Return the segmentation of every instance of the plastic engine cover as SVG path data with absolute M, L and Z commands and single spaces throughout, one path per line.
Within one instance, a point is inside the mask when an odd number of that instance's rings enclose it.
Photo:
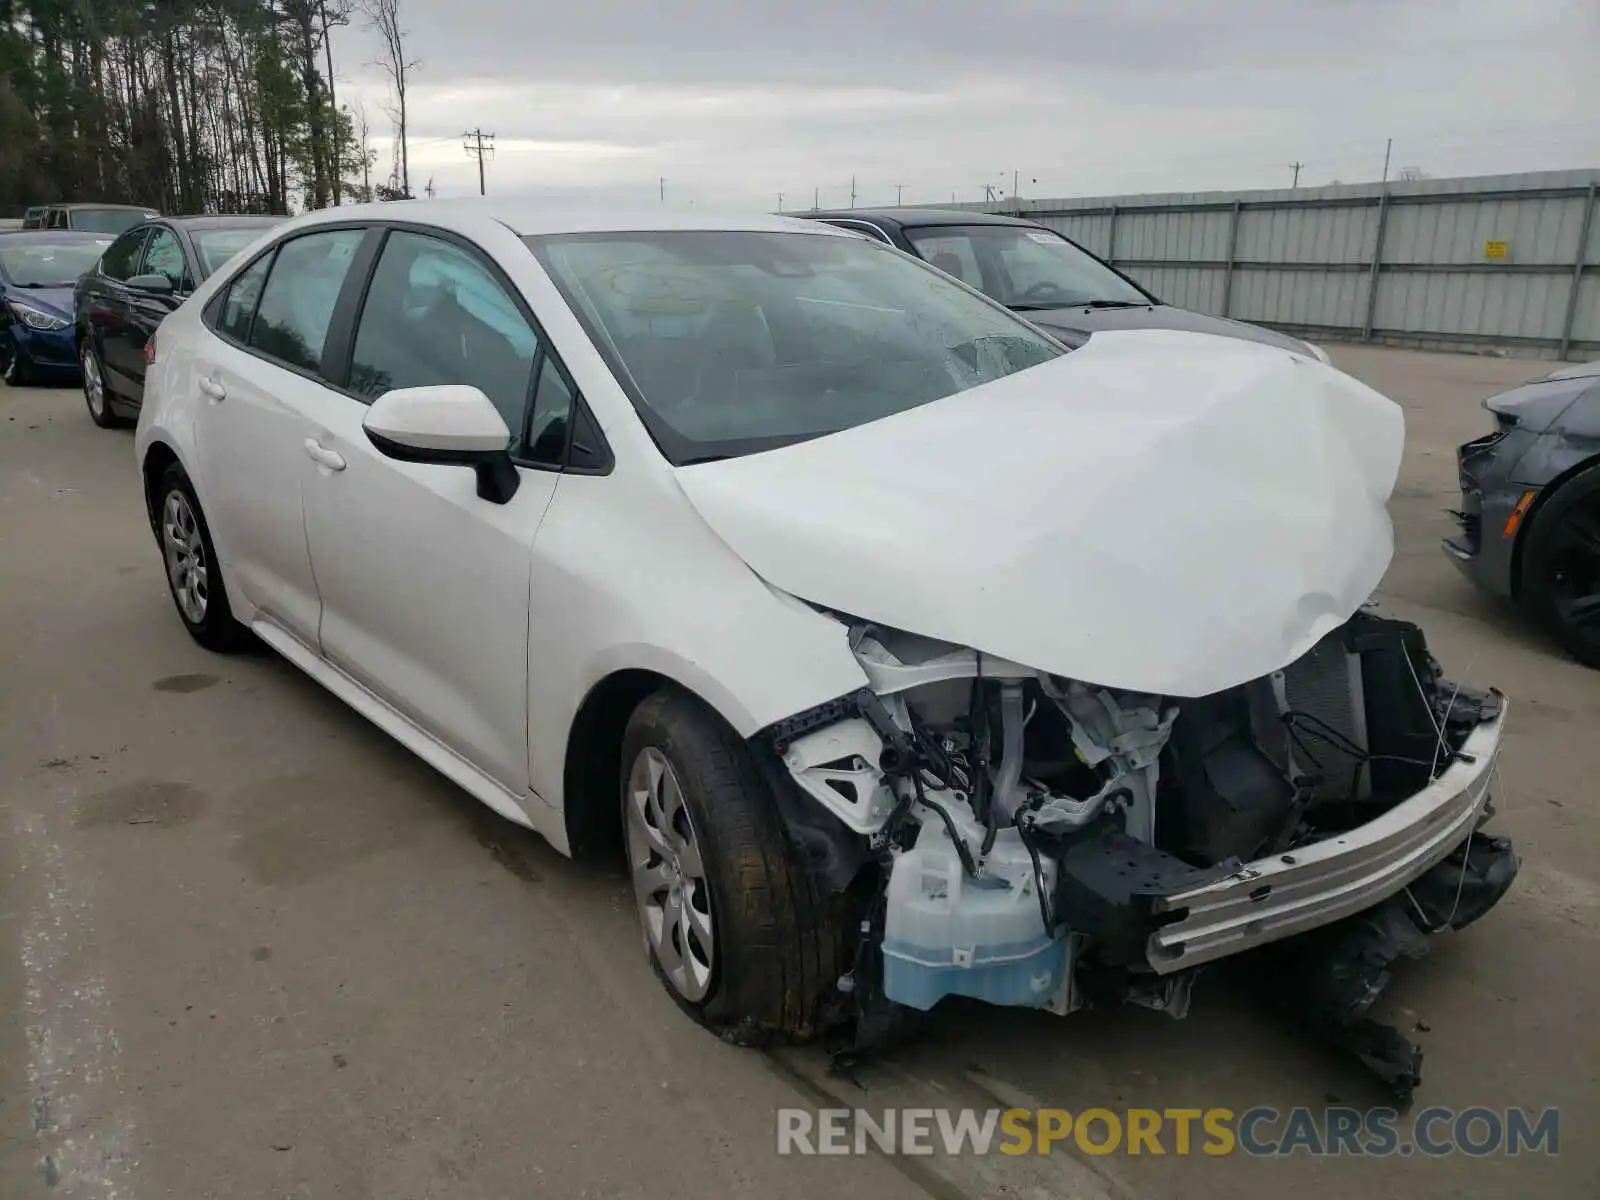
M 1067 965 L 1066 940 L 1045 934 L 1032 862 L 1015 829 L 1000 831 L 979 880 L 967 877 L 945 830 L 937 824 L 925 824 L 914 848 L 897 857 L 889 880 L 884 944 L 884 994 L 892 1001 L 925 1011 L 947 995 L 961 995 L 1004 1006 L 1041 1007 L 1049 1005 L 1061 989 Z M 1041 858 L 1046 888 L 1054 887 L 1054 863 Z

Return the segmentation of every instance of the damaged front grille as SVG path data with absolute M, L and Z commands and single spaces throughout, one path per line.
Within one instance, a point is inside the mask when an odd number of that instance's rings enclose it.
M 1196 964 L 1299 936 L 1358 915 L 1408 887 L 1427 889 L 1485 815 L 1503 708 L 1499 697 L 1446 683 L 1418 627 L 1362 611 L 1279 672 L 1214 695 L 1176 701 L 1093 686 L 887 630 L 856 626 L 850 637 L 871 686 L 766 731 L 792 781 L 831 817 L 806 820 L 787 812 L 795 842 L 807 846 L 808 862 L 831 861 L 826 887 L 860 884 L 840 864 L 875 875 L 869 916 L 858 923 L 858 968 L 841 983 L 860 1028 L 882 1028 L 884 1011 L 928 1009 L 949 994 L 1064 1013 L 1086 1004 L 1141 1003 L 1182 1014 Z M 1479 867 L 1510 884 L 1506 869 L 1474 860 Z M 818 850 L 830 839 L 850 853 Z

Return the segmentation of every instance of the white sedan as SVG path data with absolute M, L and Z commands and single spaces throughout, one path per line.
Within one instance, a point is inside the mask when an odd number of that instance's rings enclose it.
M 925 1009 L 950 993 L 1057 1011 L 1128 998 L 1180 1013 L 1197 964 L 1327 927 L 1398 899 L 1458 926 L 1495 903 L 1516 866 L 1508 844 L 1479 834 L 1505 711 L 1500 698 L 1444 684 L 1416 628 L 1365 611 L 1393 549 L 1386 509 L 1404 429 L 1394 404 L 1313 358 L 1255 344 L 1171 331 L 1106 332 L 1075 351 L 914 258 L 821 224 L 764 217 L 727 221 L 664 212 L 555 218 L 509 201 L 334 208 L 282 224 L 205 282 L 158 331 L 136 438 L 147 503 L 181 621 L 209 649 L 263 641 L 497 812 L 571 853 L 623 846 L 652 964 L 682 1007 L 728 1037 L 804 1036 L 863 1011 Z

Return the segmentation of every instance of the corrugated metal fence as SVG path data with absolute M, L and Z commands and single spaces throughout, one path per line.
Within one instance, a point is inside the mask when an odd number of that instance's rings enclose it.
M 1305 336 L 1453 349 L 1505 348 L 1546 357 L 1600 357 L 1600 216 L 1596 210 L 1600 170 L 1229 193 L 1174 194 L 1022 201 L 1021 214 L 1052 227 L 1108 260 L 1169 303 L 1284 329 Z M 1019 205 L 1009 202 L 959 207 L 1017 214 Z

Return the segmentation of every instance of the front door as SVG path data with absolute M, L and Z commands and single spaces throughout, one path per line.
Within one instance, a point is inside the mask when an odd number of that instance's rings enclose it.
M 131 293 L 126 281 L 137 273 L 149 229 L 139 228 L 120 235 L 105 252 L 98 269 L 87 286 L 87 318 L 99 353 L 106 383 L 120 395 L 136 398 L 141 394 L 142 362 L 136 368 L 128 328 L 132 320 Z
M 118 371 L 125 375 L 125 383 L 118 389 L 131 401 L 142 403 L 146 364 L 145 359 L 146 347 L 162 320 L 179 306 L 186 296 L 186 276 L 183 250 L 176 233 L 166 226 L 155 226 L 145 244 L 141 258 L 133 272 L 134 276 L 157 275 L 169 280 L 173 289 L 170 294 L 160 294 L 125 287 L 125 317 L 121 331 L 122 342 L 118 350 Z
M 361 427 L 370 400 L 394 388 L 447 383 L 475 385 L 497 405 L 513 433 L 513 453 L 527 460 L 527 416 L 535 370 L 541 363 L 539 339 L 517 302 L 475 251 L 432 236 L 397 229 L 388 234 L 356 326 L 349 379 L 352 396 L 331 395 L 318 409 L 315 438 L 322 455 L 306 485 L 306 521 L 312 561 L 322 602 L 320 648 L 325 657 L 510 791 L 528 789 L 527 720 L 529 594 L 533 539 L 561 476 L 554 471 L 519 465 L 520 488 L 506 505 L 479 498 L 473 470 L 461 467 L 404 463 L 380 455 Z

